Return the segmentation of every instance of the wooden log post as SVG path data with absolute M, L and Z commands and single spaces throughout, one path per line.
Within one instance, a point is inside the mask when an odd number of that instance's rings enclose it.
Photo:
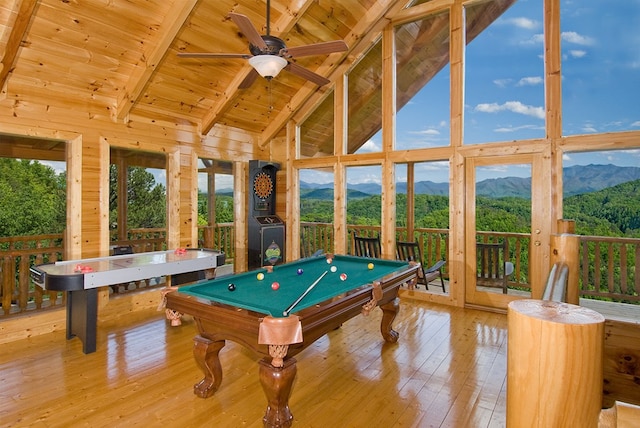
M 558 234 L 551 236 L 551 266 L 555 263 L 562 263 L 568 266 L 569 271 L 567 281 L 567 286 L 565 299 L 567 303 L 579 305 L 579 278 L 580 272 L 579 251 L 580 239 L 578 235 L 575 235 L 575 222 L 570 220 L 558 220 Z
M 508 307 L 507 407 L 507 427 L 580 427 L 584 428 L 597 427 L 602 400 L 604 321 L 604 317 L 595 311 L 566 303 L 526 299 L 511 302 Z

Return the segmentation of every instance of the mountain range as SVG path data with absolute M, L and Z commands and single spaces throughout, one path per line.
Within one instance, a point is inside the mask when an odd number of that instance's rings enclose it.
M 607 188 L 631 181 L 640 180 L 640 167 L 623 167 L 612 165 L 591 164 L 563 168 L 563 183 L 564 197 L 595 192 Z M 478 182 L 476 187 L 478 196 L 501 197 L 517 197 L 529 199 L 531 194 L 531 178 L 506 177 L 504 178 L 488 179 Z M 311 183 L 300 181 L 301 196 L 313 199 L 333 199 L 333 183 Z M 348 184 L 347 194 L 348 198 L 361 198 L 381 194 L 381 185 L 373 183 Z M 415 193 L 448 196 L 449 182 L 437 182 L 428 181 L 415 182 Z M 407 193 L 407 183 L 397 183 L 396 193 Z M 233 189 L 218 189 L 217 194 L 233 196 Z
M 592 164 L 563 168 L 563 188 L 565 197 L 574 195 L 594 192 L 626 182 L 640 180 L 640 167 L 621 167 L 613 165 L 599 165 Z M 478 196 L 531 198 L 531 178 L 505 177 L 505 178 L 489 179 L 478 182 L 476 187 Z M 333 199 L 333 186 L 330 182 L 323 184 L 300 182 L 301 196 L 314 199 Z M 437 183 L 430 181 L 421 181 L 415 183 L 415 194 L 448 195 L 449 189 L 449 183 L 445 182 Z M 373 183 L 348 184 L 348 198 L 364 197 L 381 194 L 381 185 Z M 406 193 L 406 183 L 398 183 L 396 187 L 396 193 Z

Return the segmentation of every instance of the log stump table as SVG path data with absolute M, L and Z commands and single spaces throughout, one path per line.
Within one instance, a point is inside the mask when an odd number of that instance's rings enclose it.
M 507 408 L 507 427 L 583 427 L 597 427 L 602 400 L 604 317 L 595 311 L 578 306 L 559 302 L 526 299 L 513 301 L 508 306 Z

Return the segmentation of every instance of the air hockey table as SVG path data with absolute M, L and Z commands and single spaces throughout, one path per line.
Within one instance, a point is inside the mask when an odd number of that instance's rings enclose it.
M 76 260 L 61 261 L 30 267 L 30 276 L 37 285 L 49 291 L 67 291 L 66 311 L 66 338 L 79 337 L 83 344 L 83 353 L 88 354 L 96 351 L 97 311 L 97 292 L 100 287 L 164 276 L 171 278 L 196 272 L 201 273 L 214 270 L 225 263 L 225 255 L 221 251 L 206 249 L 177 249 Z

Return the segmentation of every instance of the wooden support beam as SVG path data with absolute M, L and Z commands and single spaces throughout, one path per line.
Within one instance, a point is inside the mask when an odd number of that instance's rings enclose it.
M 140 63 L 132 72 L 125 87 L 120 91 L 120 95 L 117 101 L 117 111 L 116 116 L 118 120 L 122 120 L 126 118 L 134 104 L 136 103 L 157 67 L 167 53 L 169 47 L 178 33 L 184 25 L 191 12 L 199 0 L 181 0 L 174 2 L 166 17 L 155 44 L 143 53 L 140 59 Z
M 36 11 L 39 4 L 39 0 L 22 0 L 17 2 L 17 9 L 15 21 L 13 28 L 9 36 L 5 51 L 1 61 L 2 68 L 0 70 L 0 88 L 4 88 L 8 78 L 9 74 L 12 70 L 17 60 L 20 47 L 21 47 Z

